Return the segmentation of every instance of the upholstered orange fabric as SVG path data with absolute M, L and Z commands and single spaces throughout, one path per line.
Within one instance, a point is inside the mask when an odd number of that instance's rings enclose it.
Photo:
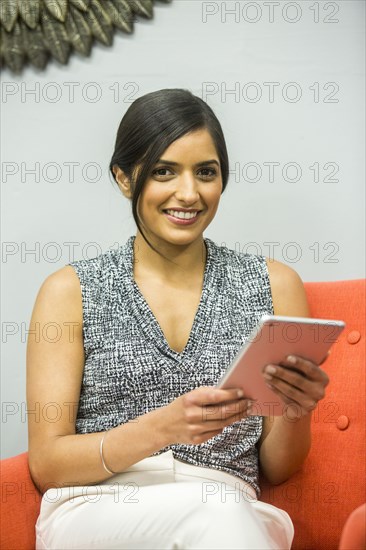
M 293 550 L 308 549 L 335 550 L 338 546 L 343 525 L 351 512 L 365 501 L 365 301 L 365 280 L 307 283 L 305 286 L 313 318 L 340 319 L 346 321 L 346 328 L 333 348 L 330 356 L 322 366 L 330 378 L 325 397 L 314 411 L 312 425 L 313 441 L 311 450 L 301 470 L 285 483 L 274 487 L 262 484 L 263 491 L 262 500 L 266 501 L 286 510 L 294 521 L 295 531 Z
M 345 320 L 347 326 L 328 359 L 323 366 L 331 379 L 325 396 L 313 414 L 313 442 L 311 451 L 301 470 L 285 483 L 277 486 L 270 486 L 262 480 L 262 500 L 287 510 L 295 524 L 295 536 L 292 550 L 334 550 L 338 548 L 343 526 L 353 510 L 365 502 L 365 297 L 365 280 L 331 282 L 304 283 L 313 317 Z M 15 457 L 1 461 L 1 550 L 33 550 L 35 545 L 35 523 L 39 513 L 41 496 L 34 486 L 30 477 L 27 460 L 27 452 Z
M 28 464 L 28 453 L 23 453 L 18 456 L 2 460 L 1 463 L 1 549 L 12 550 L 34 550 L 35 546 L 35 524 L 39 514 L 41 495 L 34 485 L 30 475 Z

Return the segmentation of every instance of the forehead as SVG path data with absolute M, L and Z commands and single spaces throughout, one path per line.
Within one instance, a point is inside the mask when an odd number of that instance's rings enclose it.
M 164 152 L 161 156 L 164 160 L 173 160 L 173 157 L 180 157 L 187 156 L 191 158 L 199 158 L 199 160 L 205 160 L 205 158 L 218 158 L 218 157 L 215 145 L 211 136 L 207 129 L 202 129 L 186 134 L 172 143 Z

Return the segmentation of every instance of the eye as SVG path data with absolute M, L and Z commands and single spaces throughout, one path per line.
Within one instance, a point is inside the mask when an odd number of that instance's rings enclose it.
M 171 175 L 171 171 L 167 168 L 165 167 L 161 167 L 163 168 L 158 168 L 154 170 L 153 170 L 152 174 L 153 176 L 164 177 Z M 170 174 L 168 173 L 166 172 L 170 172 Z
M 217 172 L 214 168 L 204 167 L 206 168 L 201 168 L 199 172 L 201 173 L 201 177 L 204 179 L 211 179 L 217 176 Z

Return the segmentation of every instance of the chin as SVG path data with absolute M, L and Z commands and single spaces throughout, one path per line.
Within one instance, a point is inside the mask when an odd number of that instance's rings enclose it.
M 157 237 L 159 242 L 166 242 L 173 245 L 180 246 L 186 246 L 191 244 L 197 240 L 203 238 L 202 232 L 197 233 L 189 235 L 187 234 L 183 235 L 177 235 L 175 236 L 171 234 L 160 235 Z

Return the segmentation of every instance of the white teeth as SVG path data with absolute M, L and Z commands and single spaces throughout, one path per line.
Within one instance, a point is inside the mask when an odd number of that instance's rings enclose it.
M 191 219 L 197 216 L 198 212 L 191 212 L 193 213 L 179 211 L 169 210 L 166 211 L 166 212 L 171 215 L 178 218 L 185 219 Z

